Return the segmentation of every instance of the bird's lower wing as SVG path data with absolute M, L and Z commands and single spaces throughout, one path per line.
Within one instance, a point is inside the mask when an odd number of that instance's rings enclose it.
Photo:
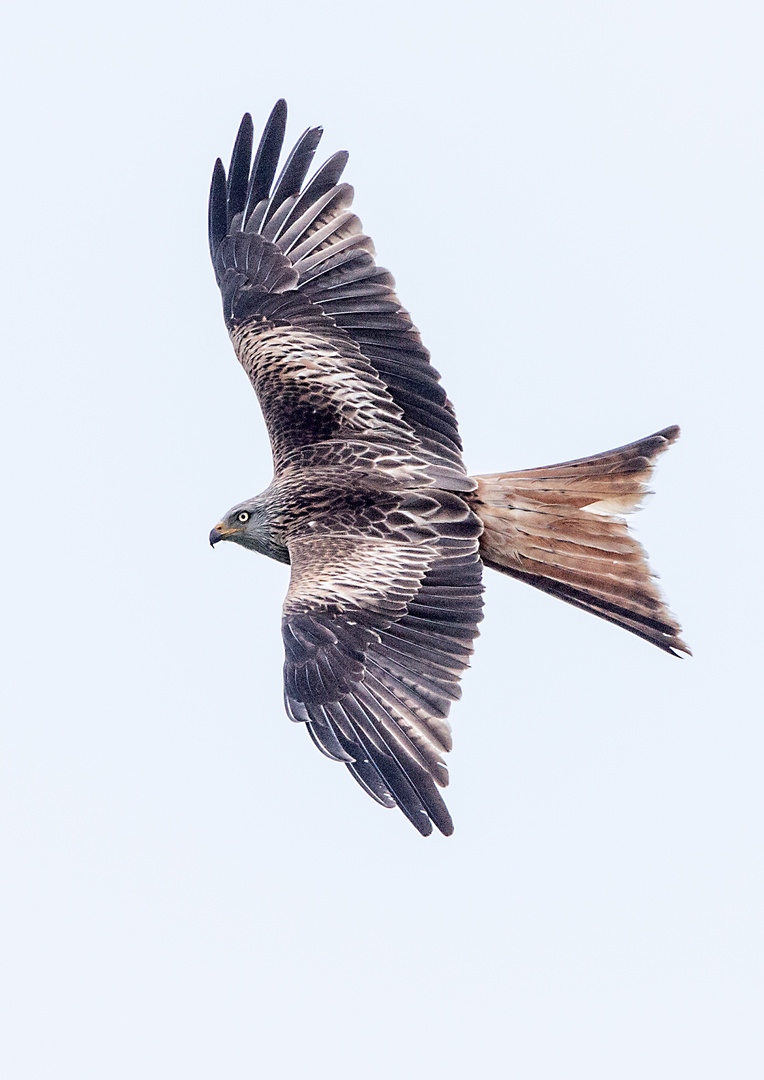
M 478 522 L 462 503 L 458 513 L 441 512 L 437 537 L 417 542 L 343 535 L 307 537 L 289 543 L 292 578 L 283 613 L 285 703 L 291 719 L 305 723 L 314 741 L 327 756 L 344 762 L 359 784 L 383 806 L 397 805 L 424 836 L 431 832 L 433 823 L 446 835 L 453 831 L 450 815 L 436 787 L 446 785 L 449 777 L 441 756 L 452 747 L 448 715 L 451 702 L 460 696 L 459 677 L 468 664 L 482 609 L 481 565 L 477 548 Z M 449 499 L 453 509 L 461 500 Z

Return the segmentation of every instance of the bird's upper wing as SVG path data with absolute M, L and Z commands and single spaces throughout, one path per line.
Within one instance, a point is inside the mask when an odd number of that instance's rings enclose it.
M 340 179 L 348 154 L 336 153 L 304 184 L 322 129 L 308 129 L 298 141 L 275 181 L 285 131 L 286 105 L 281 100 L 274 107 L 252 161 L 253 129 L 249 113 L 242 120 L 227 176 L 220 159 L 214 167 L 209 206 L 209 234 L 212 259 L 223 300 L 226 321 L 235 349 L 259 396 L 272 443 L 277 474 L 304 446 L 331 440 L 393 441 L 466 477 L 455 415 L 414 325 L 395 294 L 393 277 L 374 263 L 372 241 L 362 233 L 361 221 L 349 210 L 354 190 Z
M 317 746 L 330 757 L 344 762 L 359 784 L 383 806 L 398 805 L 422 834 L 430 834 L 433 822 L 446 835 L 452 831 L 451 818 L 437 789 L 449 780 L 441 755 L 451 747 L 448 710 L 460 693 L 458 680 L 467 663 L 482 614 L 481 564 L 478 553 L 479 520 L 459 497 L 446 491 L 402 493 L 375 535 L 346 528 L 341 531 L 328 520 L 314 533 L 308 525 L 288 542 L 292 574 L 283 614 L 285 703 L 292 720 L 305 722 Z

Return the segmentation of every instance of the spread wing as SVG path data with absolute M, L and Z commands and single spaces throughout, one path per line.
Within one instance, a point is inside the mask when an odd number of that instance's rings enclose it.
M 220 159 L 214 168 L 209 205 L 209 238 L 214 269 L 222 293 L 225 318 L 237 355 L 258 394 L 272 443 L 277 476 L 304 447 L 332 440 L 375 442 L 414 449 L 420 457 L 447 465 L 457 475 L 465 476 L 455 415 L 418 333 L 396 296 L 392 275 L 375 265 L 373 244 L 350 207 L 354 189 L 339 181 L 348 157 L 345 152 L 336 153 L 304 184 L 322 132 L 320 128 L 308 129 L 298 141 L 275 180 L 286 124 L 286 103 L 276 103 L 252 160 L 253 128 L 249 113 L 242 120 L 227 176 Z
M 330 524 L 317 536 L 306 529 L 288 543 L 292 574 L 283 614 L 285 704 L 291 719 L 305 723 L 314 741 L 328 757 L 344 762 L 360 785 L 383 806 L 397 805 L 424 836 L 432 832 L 432 822 L 447 836 L 453 829 L 451 818 L 437 788 L 449 782 L 442 755 L 452 747 L 447 717 L 451 702 L 460 696 L 459 679 L 467 664 L 482 613 L 481 564 L 478 553 L 479 521 L 458 496 L 443 492 L 402 496 L 402 504 L 389 514 L 387 536 L 333 530 Z M 406 535 L 412 529 L 423 539 L 414 544 Z

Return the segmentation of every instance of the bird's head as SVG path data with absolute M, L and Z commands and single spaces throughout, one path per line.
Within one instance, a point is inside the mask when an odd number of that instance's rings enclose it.
M 222 540 L 230 541 L 283 562 L 289 561 L 285 545 L 280 543 L 269 520 L 262 497 L 257 497 L 239 504 L 230 509 L 210 532 L 209 541 L 212 547 Z
M 263 529 L 262 507 L 258 506 L 255 500 L 249 500 L 231 508 L 211 531 L 209 537 L 211 547 L 223 540 L 231 541 L 258 551 L 257 536 Z

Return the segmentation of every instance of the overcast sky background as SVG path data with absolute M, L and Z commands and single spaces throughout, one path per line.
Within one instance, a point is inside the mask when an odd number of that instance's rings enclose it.
M 2 380 L 4 674 L 0 798 L 1 1074 L 11 1080 L 177 1080 L 505 1076 L 525 1080 L 659 1080 L 762 1077 L 762 954 L 761 465 L 764 105 L 761 8 L 753 2 L 566 2 L 189 4 L 137 1 L 118 10 L 100 3 L 18 4 L 5 12 L 1 49 L 3 151 Z M 227 159 L 242 112 L 252 110 L 258 133 L 276 97 L 290 101 L 289 143 L 310 123 L 326 127 L 318 158 L 347 147 L 357 210 L 423 335 L 458 412 L 471 472 L 527 467 L 601 451 L 680 422 L 684 437 L 659 463 L 652 502 L 635 523 L 696 656 L 682 661 L 509 579 L 487 578 L 487 616 L 454 722 L 449 799 L 456 835 L 423 840 L 400 814 L 380 809 L 282 713 L 280 619 L 287 569 L 228 544 L 210 551 L 206 534 L 227 507 L 268 485 L 271 456 L 256 400 L 228 344 L 206 246 L 206 194 L 215 156 Z

